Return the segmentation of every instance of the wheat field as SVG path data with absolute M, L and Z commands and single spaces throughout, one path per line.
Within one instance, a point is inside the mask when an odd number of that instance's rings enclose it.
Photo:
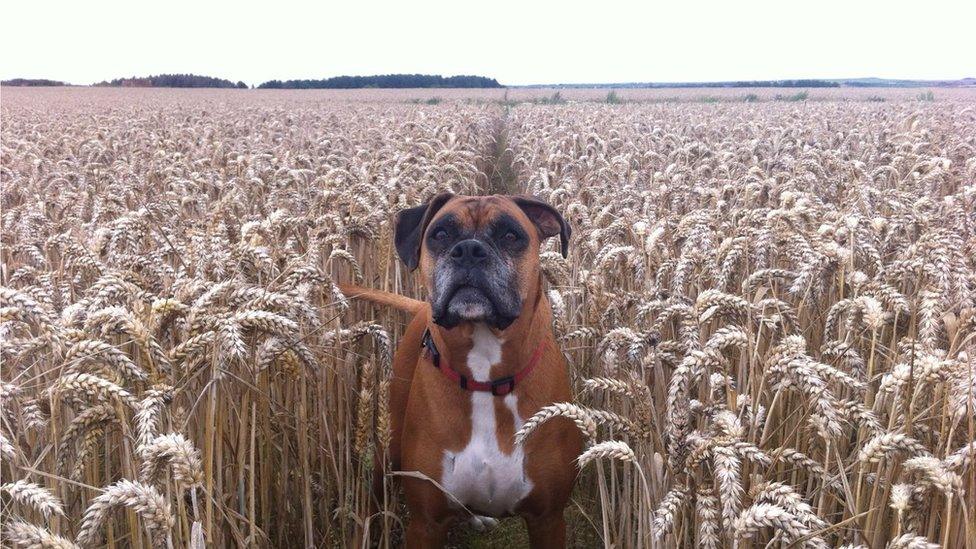
M 873 100 L 841 95 L 806 101 L 640 101 L 606 104 L 586 95 L 567 105 L 448 93 L 438 105 L 415 101 L 425 92 L 374 94 L 224 91 L 10 90 L 2 91 L 0 289 L 2 540 L 11 547 L 289 547 L 400 546 L 405 508 L 392 496 L 370 513 L 371 465 L 389 442 L 387 392 L 391 357 L 407 317 L 344 298 L 336 284 L 348 281 L 422 298 L 420 286 L 398 261 L 392 246 L 393 214 L 440 193 L 532 193 L 559 208 L 574 229 L 568 260 L 549 247 L 541 255 L 557 335 L 569 360 L 577 400 L 548 407 L 526 422 L 516 438 L 532 437 L 536 426 L 554 417 L 570 417 L 586 436 L 579 484 L 568 512 L 574 547 L 976 547 L 976 93 L 955 90 L 931 100 L 901 91 Z M 464 547 L 525 544 L 518 521 L 510 520 L 485 537 L 459 530 L 451 542 Z

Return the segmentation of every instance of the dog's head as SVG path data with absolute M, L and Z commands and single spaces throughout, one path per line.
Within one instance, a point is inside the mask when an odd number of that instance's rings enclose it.
M 463 196 L 447 193 L 436 196 L 426 204 L 401 211 L 397 218 L 395 233 L 396 250 L 410 271 L 420 267 L 429 294 L 434 322 L 449 329 L 463 322 L 484 322 L 498 329 L 505 329 L 520 316 L 524 304 L 534 300 L 539 289 L 539 249 L 543 240 L 559 235 L 563 257 L 567 255 L 570 229 L 561 215 L 545 202 L 529 196 Z

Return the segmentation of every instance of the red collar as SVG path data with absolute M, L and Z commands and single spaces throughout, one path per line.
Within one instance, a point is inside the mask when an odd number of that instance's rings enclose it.
M 486 382 L 482 382 L 470 379 L 453 369 L 438 351 L 428 328 L 424 333 L 422 340 L 422 345 L 424 349 L 424 355 L 431 360 L 434 366 L 449 379 L 457 383 L 462 390 L 470 391 L 489 392 L 493 395 L 498 396 L 506 395 L 514 391 L 515 385 L 525 379 L 539 363 L 546 345 L 546 339 L 541 342 L 531 357 L 527 366 L 515 374 Z

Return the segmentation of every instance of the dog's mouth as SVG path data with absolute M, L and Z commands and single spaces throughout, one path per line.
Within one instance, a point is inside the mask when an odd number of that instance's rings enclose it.
M 433 319 L 435 323 L 446 328 L 452 328 L 463 322 L 483 322 L 499 329 L 503 329 L 509 326 L 515 319 L 517 315 L 506 314 L 500 306 L 496 304 L 490 292 L 482 287 L 468 283 L 456 285 L 444 299 L 440 300 L 433 308 Z
M 484 321 L 494 313 L 495 307 L 488 295 L 481 289 L 477 287 L 469 285 L 461 285 L 456 289 L 448 301 L 448 311 L 454 314 L 463 320 L 468 321 Z

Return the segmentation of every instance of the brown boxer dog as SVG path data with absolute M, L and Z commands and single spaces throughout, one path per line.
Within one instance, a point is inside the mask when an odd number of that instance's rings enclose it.
M 565 547 L 566 537 L 563 513 L 578 473 L 575 459 L 583 448 L 580 434 L 571 421 L 560 418 L 543 424 L 522 446 L 515 446 L 513 437 L 526 419 L 548 404 L 572 401 L 567 365 L 554 337 L 550 305 L 544 292 L 538 254 L 542 240 L 559 236 L 565 258 L 571 229 L 556 210 L 537 198 L 518 196 L 459 196 L 441 193 L 428 203 L 399 212 L 395 230 L 395 248 L 408 270 L 419 269 L 429 296 L 428 303 L 376 290 L 342 285 L 344 293 L 415 313 L 395 354 L 390 399 L 392 438 L 390 451 L 393 469 L 414 475 L 402 478 L 410 519 L 406 534 L 407 547 L 443 547 L 450 525 L 462 518 L 481 528 L 494 525 L 496 518 L 517 515 L 525 518 L 532 547 Z

